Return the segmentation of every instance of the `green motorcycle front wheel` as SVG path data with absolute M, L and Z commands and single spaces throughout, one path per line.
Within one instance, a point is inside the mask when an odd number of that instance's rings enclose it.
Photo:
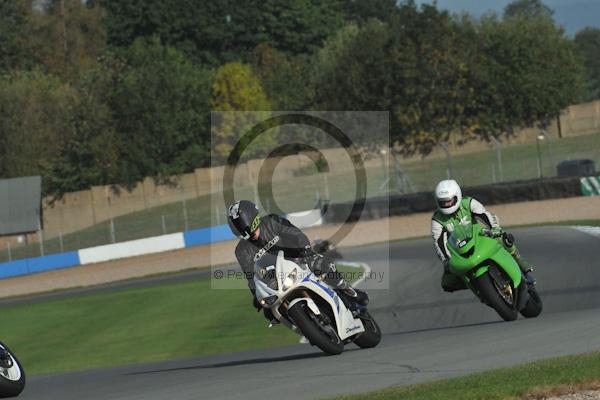
M 502 292 L 501 288 L 505 285 L 509 285 L 509 282 L 495 282 L 493 277 L 489 273 L 485 273 L 473 282 L 479 293 L 480 298 L 497 312 L 505 321 L 511 321 L 516 320 L 518 316 L 518 312 L 513 302 L 514 298 L 512 294 L 510 296 Z

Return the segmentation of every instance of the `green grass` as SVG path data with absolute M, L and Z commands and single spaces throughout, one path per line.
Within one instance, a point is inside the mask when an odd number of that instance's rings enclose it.
M 267 320 L 251 306 L 251 295 L 247 289 L 235 290 L 211 289 L 210 280 L 202 279 L 183 283 L 169 284 L 97 294 L 73 296 L 69 298 L 16 306 L 4 307 L 0 310 L 0 324 L 3 328 L 2 338 L 17 354 L 29 375 L 35 375 L 112 366 L 239 351 L 297 343 L 300 338 L 282 325 L 267 329 Z
M 410 386 L 391 388 L 360 395 L 337 397 L 346 400 L 384 400 L 395 399 L 418 400 L 478 400 L 482 399 L 499 400 L 516 397 L 520 398 L 535 388 L 542 387 L 552 387 L 560 385 L 582 385 L 600 378 L 600 352 L 587 354 L 550 359 L 522 365 L 517 367 L 492 370 L 463 377 Z
M 269 329 L 263 316 L 256 312 L 251 305 L 251 297 L 248 290 L 211 290 L 209 279 L 121 291 L 105 294 L 84 295 L 65 299 L 2 308 L 0 315 L 2 338 L 17 354 L 29 375 L 35 375 L 135 363 L 239 351 L 254 348 L 263 348 L 296 343 L 299 337 L 281 325 Z

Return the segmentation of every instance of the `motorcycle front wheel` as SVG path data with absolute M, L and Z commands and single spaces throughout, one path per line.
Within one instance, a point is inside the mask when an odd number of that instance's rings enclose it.
M 513 302 L 512 288 L 507 278 L 498 283 L 488 271 L 473 282 L 479 293 L 483 301 L 491 307 L 506 321 L 512 321 L 517 319 L 518 313 Z M 510 294 L 503 291 L 504 286 L 509 290 Z
M 296 326 L 309 341 L 311 344 L 316 346 L 326 353 L 332 355 L 340 354 L 344 348 L 344 344 L 337 334 L 333 326 L 320 323 L 318 317 L 308 308 L 304 302 L 298 302 L 288 310 L 288 315 L 293 321 Z
M 20 363 L 14 354 L 4 343 L 0 342 L 0 347 L 7 351 L 10 357 L 11 366 L 7 368 L 0 366 L 0 398 L 16 397 L 22 392 L 25 386 L 25 373 Z

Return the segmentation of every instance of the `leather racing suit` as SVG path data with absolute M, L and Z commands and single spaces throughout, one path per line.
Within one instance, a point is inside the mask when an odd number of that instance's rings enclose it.
M 531 265 L 521 256 L 514 243 L 514 238 L 512 234 L 502 233 L 497 216 L 486 210 L 482 203 L 473 198 L 465 196 L 461 201 L 460 206 L 456 212 L 450 215 L 445 215 L 438 210 L 432 215 L 431 229 L 434 246 L 438 256 L 444 265 L 444 272 L 441 280 L 441 284 L 444 291 L 451 292 L 458 290 L 466 289 L 465 283 L 458 277 L 450 273 L 448 269 L 448 264 L 449 252 L 447 246 L 447 242 L 451 226 L 470 223 L 480 223 L 486 228 L 490 229 L 498 235 L 497 239 L 502 243 L 505 248 L 513 257 L 525 275 L 532 270 Z

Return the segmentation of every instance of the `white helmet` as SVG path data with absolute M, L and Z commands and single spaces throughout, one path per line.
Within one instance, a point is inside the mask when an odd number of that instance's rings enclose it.
M 462 195 L 461 190 L 458 184 L 455 180 L 444 180 L 439 182 L 435 190 L 435 199 L 439 211 L 446 215 L 454 214 L 460 206 L 460 203 L 462 199 Z

